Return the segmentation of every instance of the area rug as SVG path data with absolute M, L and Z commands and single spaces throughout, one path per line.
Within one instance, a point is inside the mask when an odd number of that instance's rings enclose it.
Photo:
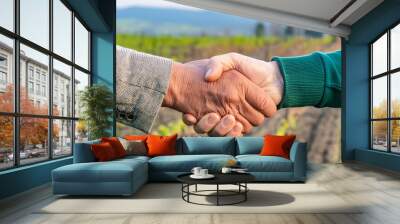
M 53 201 L 37 210 L 36 213 L 52 213 L 61 214 L 66 213 L 71 214 L 92 214 L 105 213 L 109 214 L 142 213 L 360 213 L 360 209 L 359 205 L 347 202 L 333 193 L 316 184 L 264 184 L 249 184 L 248 200 L 240 204 L 225 206 L 209 206 L 190 204 L 182 200 L 181 195 L 181 185 L 174 183 L 151 183 L 146 185 L 132 197 L 74 197 L 68 196 L 58 197 Z M 192 196 L 191 200 L 200 203 L 206 203 L 210 204 L 215 203 L 215 197 L 210 196 L 206 197 L 202 197 Z M 225 197 L 222 202 L 228 203 L 241 198 L 229 197 Z M 216 186 L 206 186 L 202 185 L 198 190 L 204 190 L 211 189 Z

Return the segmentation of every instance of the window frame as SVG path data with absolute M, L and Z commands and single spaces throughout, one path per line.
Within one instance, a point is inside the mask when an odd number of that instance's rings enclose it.
M 14 16 L 13 21 L 14 30 L 12 31 L 0 26 L 0 34 L 13 40 L 13 56 L 12 73 L 14 81 L 14 87 L 13 112 L 0 112 L 0 116 L 8 117 L 12 117 L 13 121 L 13 166 L 0 168 L 0 172 L 6 170 L 15 169 L 19 167 L 27 166 L 52 160 L 56 160 L 72 156 L 74 151 L 75 135 L 75 126 L 80 117 L 75 117 L 75 108 L 72 107 L 70 116 L 59 116 L 53 115 L 53 59 L 65 64 L 71 67 L 71 90 L 72 94 L 71 105 L 75 104 L 75 90 L 74 86 L 75 78 L 75 69 L 87 74 L 89 81 L 88 86 L 92 85 L 92 66 L 91 56 L 92 42 L 91 44 L 92 31 L 79 15 L 72 8 L 65 0 L 58 0 L 67 8 L 71 11 L 71 16 L 70 20 L 72 29 L 71 32 L 71 58 L 68 59 L 54 52 L 53 43 L 53 23 L 54 19 L 53 14 L 53 0 L 48 0 L 49 8 L 49 45 L 48 49 L 20 35 L 20 0 L 14 0 L 13 3 Z M 48 65 L 48 81 L 45 88 L 48 93 L 44 92 L 48 98 L 48 111 L 46 115 L 21 113 L 20 108 L 20 63 L 20 45 L 22 44 L 48 56 L 49 60 Z M 48 124 L 47 149 L 48 153 L 47 157 L 40 161 L 31 163 L 21 164 L 20 153 L 20 119 L 25 117 L 28 118 L 42 118 L 47 119 Z M 62 120 L 71 121 L 71 153 L 67 155 L 57 156 L 52 155 L 54 151 L 53 140 L 53 121 Z M 83 25 L 88 32 L 88 70 L 75 63 L 75 18 Z M 35 86 L 36 82 L 36 68 L 33 71 L 33 81 Z M 26 74 L 27 82 L 31 80 L 29 72 Z M 39 82 L 42 87 L 41 76 L 39 76 Z
M 392 104 L 391 93 L 391 82 L 392 76 L 400 72 L 400 67 L 395 68 L 391 69 L 391 33 L 392 29 L 400 25 L 400 21 L 397 21 L 380 34 L 368 44 L 369 50 L 369 113 L 369 148 L 370 150 L 383 152 L 395 154 L 400 154 L 400 152 L 396 152 L 392 151 L 392 121 L 400 121 L 400 117 L 393 117 L 391 109 Z M 373 118 L 373 81 L 377 79 L 382 77 L 386 77 L 387 95 L 387 103 L 386 108 L 387 112 L 385 118 Z M 373 44 L 378 40 L 386 34 L 387 36 L 387 64 L 386 71 L 381 73 L 374 76 L 373 71 Z M 373 123 L 377 121 L 386 121 L 387 125 L 386 136 L 387 134 L 386 142 L 386 146 L 387 146 L 385 151 L 374 148 Z

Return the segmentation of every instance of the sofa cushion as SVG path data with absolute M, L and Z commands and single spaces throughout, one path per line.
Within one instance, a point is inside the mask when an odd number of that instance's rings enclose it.
M 160 171 L 167 172 L 171 171 L 178 172 L 190 172 L 193 167 L 202 167 L 208 169 L 213 172 L 219 171 L 227 162 L 228 160 L 235 159 L 232 155 L 220 155 L 210 154 L 208 155 L 184 155 L 164 156 L 154 157 L 149 160 L 149 170 L 153 172 L 156 171 Z
M 290 150 L 292 145 L 296 138 L 296 135 L 277 136 L 275 135 L 266 135 L 264 138 L 264 145 L 261 151 L 260 155 L 265 156 L 278 156 L 283 157 L 287 159 L 290 159 Z
M 53 181 L 62 182 L 130 182 L 135 173 L 140 173 L 140 175 L 147 175 L 147 164 L 144 160 L 136 159 L 122 159 L 120 160 L 104 162 L 79 163 L 67 165 L 56 169 L 52 171 L 53 177 Z
M 264 142 L 264 141 L 263 137 L 237 137 L 236 140 L 236 155 L 251 154 L 259 154 L 263 146 Z
M 234 138 L 230 137 L 182 137 L 182 146 L 181 150 L 182 150 L 179 154 L 191 155 L 208 154 L 216 154 L 235 155 L 235 143 Z
M 235 157 L 238 161 L 241 168 L 247 168 L 249 172 L 292 172 L 293 170 L 293 164 L 291 160 L 286 159 L 282 157 L 272 156 L 249 155 L 239 155 Z
M 109 142 L 104 142 L 97 144 L 93 144 L 91 145 L 91 149 L 96 159 L 96 161 L 104 162 L 105 161 L 110 161 L 118 158 L 115 151 L 112 146 Z
M 121 158 L 126 156 L 127 154 L 123 146 L 119 140 L 119 138 L 115 137 L 104 137 L 102 138 L 101 139 L 102 143 L 104 142 L 108 142 L 112 147 L 114 151 L 117 158 Z
M 120 141 L 123 146 L 127 156 L 131 155 L 135 155 L 146 156 L 147 154 L 146 142 L 139 140 L 127 140 L 123 138 L 119 138 Z
M 176 153 L 176 144 L 177 134 L 171 136 L 167 136 L 149 135 L 146 140 L 146 141 L 148 149 L 148 156 L 153 157 L 157 156 L 170 155 L 175 155 Z
M 120 161 L 126 162 L 128 163 L 136 160 L 144 162 L 149 162 L 147 161 L 151 158 L 146 156 L 130 155 L 132 156 L 126 156 L 126 157 L 115 160 L 112 162 L 122 162 Z

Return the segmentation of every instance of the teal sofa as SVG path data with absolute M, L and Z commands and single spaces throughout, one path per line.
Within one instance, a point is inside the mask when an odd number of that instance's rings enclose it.
M 227 137 L 184 137 L 177 140 L 177 155 L 152 157 L 140 156 L 128 156 L 121 159 L 105 162 L 96 162 L 89 145 L 100 142 L 96 141 L 75 144 L 74 163 L 52 170 L 52 185 L 54 194 L 81 195 L 132 195 L 142 186 L 149 181 L 154 182 L 176 181 L 176 177 L 181 174 L 190 172 L 193 167 L 199 166 L 208 169 L 212 172 L 218 172 L 230 160 L 236 160 L 241 168 L 247 168 L 249 172 L 255 176 L 257 182 L 306 182 L 307 152 L 305 143 L 295 142 L 292 146 L 290 153 L 290 159 L 272 156 L 258 156 L 265 140 L 261 137 L 241 137 L 237 138 Z

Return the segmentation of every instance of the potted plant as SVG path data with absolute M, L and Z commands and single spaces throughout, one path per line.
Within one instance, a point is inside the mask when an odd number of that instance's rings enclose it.
M 87 87 L 82 91 L 80 92 L 79 105 L 82 111 L 81 114 L 81 118 L 86 126 L 88 131 L 88 139 L 97 139 L 103 137 L 110 136 L 109 130 L 112 125 L 113 105 L 113 95 L 109 88 L 104 85 L 100 84 L 96 84 L 89 87 Z

